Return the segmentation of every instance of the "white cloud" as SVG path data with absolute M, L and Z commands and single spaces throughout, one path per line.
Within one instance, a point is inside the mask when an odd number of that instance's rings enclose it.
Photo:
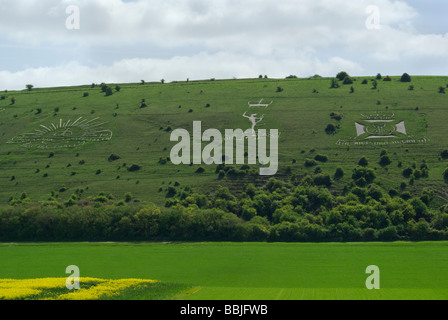
M 193 56 L 179 56 L 168 59 L 125 59 L 108 66 L 102 65 L 91 67 L 85 66 L 75 62 L 53 67 L 30 68 L 18 72 L 0 71 L 0 88 L 17 89 L 25 89 L 25 84 L 32 83 L 35 87 L 64 86 L 106 82 L 107 83 L 122 83 L 137 82 L 141 80 L 152 81 L 158 81 L 163 78 L 167 81 L 194 79 L 209 79 L 221 75 L 217 78 L 233 78 L 258 77 L 259 74 L 277 78 L 296 73 L 305 76 L 310 76 L 321 71 L 335 73 L 343 69 L 353 73 L 362 71 L 361 67 L 355 63 L 336 56 L 326 61 L 321 61 L 312 57 L 299 61 L 295 59 L 275 60 L 264 58 L 257 58 L 221 53 L 213 54 L 201 53 Z
M 251 0 L 150 0 L 146 1 L 98 0 L 0 0 L 0 5 L 5 13 L 0 21 L 0 36 L 9 39 L 7 45 L 26 45 L 29 50 L 46 46 L 57 49 L 66 46 L 74 48 L 80 55 L 79 61 L 51 66 L 29 68 L 20 72 L 4 71 L 0 73 L 0 86 L 9 87 L 34 82 L 36 86 L 96 82 L 101 81 L 114 82 L 166 79 L 242 77 L 255 76 L 261 73 L 281 77 L 293 73 L 303 76 L 315 74 L 329 75 L 341 70 L 356 74 L 360 72 L 372 72 L 373 66 L 385 63 L 405 61 L 410 62 L 425 58 L 439 61 L 448 54 L 448 36 L 441 34 L 419 34 L 412 24 L 419 13 L 404 1 L 382 0 L 291 0 L 285 1 Z M 98 48 L 111 50 L 109 56 L 114 56 L 113 48 L 137 45 L 153 49 L 169 48 L 171 53 L 156 60 L 149 50 L 146 56 L 138 55 L 116 56 L 109 65 L 104 65 L 100 58 L 88 59 L 88 54 Z M 65 10 L 68 5 L 78 5 L 81 13 L 81 30 L 66 30 L 65 23 L 67 16 Z M 377 31 L 366 28 L 366 7 L 374 5 L 380 9 L 381 28 Z M 195 49 L 188 53 L 184 51 L 186 47 Z

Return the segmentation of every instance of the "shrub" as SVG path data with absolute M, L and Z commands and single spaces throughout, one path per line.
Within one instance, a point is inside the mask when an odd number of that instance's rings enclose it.
M 339 72 L 336 76 L 336 77 L 339 81 L 343 81 L 345 78 L 349 77 L 348 73 L 343 71 Z
M 167 196 L 167 198 L 171 198 L 175 196 L 177 193 L 177 191 L 175 187 L 171 186 L 169 186 L 167 190 L 166 198 Z
M 401 78 L 400 81 L 403 82 L 411 82 L 411 77 L 408 75 L 410 74 L 404 73 Z
M 101 91 L 105 93 L 108 87 L 105 83 L 101 83 L 100 85 Z
M 443 179 L 448 180 L 448 168 L 444 171 L 443 176 L 445 178 Z
M 384 167 L 389 165 L 390 163 L 391 165 L 391 161 L 390 159 L 387 155 L 383 155 L 380 159 L 380 160 L 379 164 Z
M 109 162 L 111 162 L 119 160 L 121 157 L 117 155 L 113 154 L 111 154 L 108 159 Z
M 330 115 L 331 118 L 335 120 L 339 121 L 341 120 L 343 116 L 340 113 L 336 112 L 332 112 Z
M 338 167 L 335 172 L 334 177 L 335 180 L 339 180 L 340 179 L 344 176 L 344 172 L 342 168 Z
M 343 83 L 344 85 L 353 84 L 353 80 L 348 76 L 343 79 Z
M 359 161 L 358 164 L 361 166 L 366 167 L 368 164 L 368 159 L 367 161 L 366 157 L 362 157 Z
M 352 179 L 356 181 L 361 178 L 365 179 L 366 183 L 369 184 L 373 182 L 376 177 L 376 175 L 373 169 L 362 167 L 357 167 L 359 168 L 355 168 L 353 172 Z
M 315 185 L 320 186 L 325 186 L 329 187 L 331 184 L 331 179 L 329 175 L 330 174 L 317 174 L 316 176 L 315 174 L 313 181 Z
M 388 76 L 384 78 L 383 81 L 392 81 L 391 77 Z
M 125 194 L 125 199 L 123 200 L 127 203 L 130 203 L 132 200 L 132 194 L 128 192 L 128 193 Z
M 133 164 L 133 165 L 130 166 L 127 170 L 130 172 L 135 172 L 141 170 L 142 168 L 141 166 Z
M 205 171 L 206 170 L 202 167 L 200 167 L 194 172 L 197 173 L 204 173 Z
M 335 88 L 339 88 L 340 87 L 337 79 L 332 79 L 331 82 L 330 88 L 335 89 Z
M 328 161 L 328 157 L 324 155 L 316 155 L 314 159 L 317 161 L 322 162 L 326 162 Z
M 88 97 L 89 95 L 89 93 L 88 92 L 84 92 L 83 95 L 83 97 Z
M 330 135 L 335 133 L 336 131 L 336 127 L 332 124 L 328 124 L 325 130 L 326 133 Z
M 406 168 L 404 171 L 403 169 L 402 175 L 407 178 L 409 178 L 413 173 L 413 168 L 410 167 Z
M 111 87 L 107 87 L 105 94 L 107 96 L 111 96 L 113 93 L 113 91 Z
M 305 162 L 305 167 L 310 167 L 317 166 L 317 162 L 314 160 L 310 159 L 306 159 Z

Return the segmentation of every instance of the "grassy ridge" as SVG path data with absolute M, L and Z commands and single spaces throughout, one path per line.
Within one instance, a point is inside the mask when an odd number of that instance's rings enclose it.
M 372 77 L 361 77 L 353 84 L 354 92 L 350 93 L 350 85 L 342 85 L 337 89 L 330 89 L 330 79 L 259 79 L 139 84 L 121 84 L 121 90 L 108 97 L 96 86 L 40 89 L 4 93 L 6 100 L 0 100 L 0 142 L 2 146 L 0 154 L 0 177 L 4 183 L 0 191 L 0 203 L 6 203 L 11 196 L 17 197 L 25 191 L 32 200 L 46 200 L 52 195 L 66 200 L 76 190 L 82 190 L 86 196 L 104 192 L 116 198 L 123 198 L 125 193 L 130 192 L 139 200 L 164 204 L 167 186 L 176 182 L 183 186 L 193 186 L 204 193 L 225 182 L 217 180 L 215 166 L 207 167 L 203 174 L 195 174 L 198 166 L 175 166 L 169 163 L 162 165 L 158 159 L 168 157 L 173 144 L 168 129 L 184 128 L 191 131 L 193 120 L 202 121 L 204 129 L 249 128 L 250 124 L 242 115 L 248 108 L 248 101 L 256 102 L 263 98 L 266 102 L 275 101 L 268 109 L 256 110 L 266 116 L 258 128 L 277 129 L 281 132 L 279 144 L 279 178 L 293 174 L 304 175 L 314 170 L 305 168 L 304 161 L 318 154 L 328 155 L 328 162 L 320 165 L 323 171 L 333 174 L 337 166 L 350 173 L 361 157 L 365 156 L 373 167 L 377 168 L 378 181 L 385 189 L 398 188 L 401 182 L 409 182 L 402 175 L 402 169 L 426 159 L 430 169 L 428 178 L 416 181 L 411 191 L 418 191 L 425 187 L 433 189 L 442 203 L 446 198 L 446 188 L 442 176 L 447 164 L 439 155 L 446 147 L 446 95 L 438 93 L 438 88 L 448 83 L 448 77 L 413 77 L 414 91 L 409 90 L 409 83 L 401 83 L 396 76 L 389 82 L 380 81 L 377 90 L 373 90 L 370 83 L 363 85 L 361 81 Z M 59 124 L 60 119 L 74 121 L 80 117 L 106 122 L 102 127 L 113 132 L 112 140 L 104 142 L 89 142 L 80 147 L 39 150 L 36 146 L 28 147 L 5 143 L 21 134 L 31 132 L 43 125 Z M 365 113 L 379 112 L 395 113 L 397 119 L 405 121 L 409 134 L 428 137 L 430 142 L 423 144 L 402 144 L 383 146 L 338 146 L 336 142 L 356 136 L 354 123 Z M 386 149 L 393 163 L 385 169 L 378 165 L 381 149 Z M 330 122 L 341 127 L 334 135 L 325 134 L 325 128 Z M 334 190 L 341 190 L 351 180 L 348 175 L 333 186 Z M 140 165 L 143 169 L 134 173 L 126 170 L 132 164 Z M 331 112 L 339 112 L 343 118 L 338 121 L 330 118 Z M 121 156 L 119 160 L 111 162 L 107 159 L 112 153 Z M 140 108 L 142 99 L 146 100 L 147 108 Z M 226 182 L 236 188 L 238 184 Z M 11 105 L 12 96 L 17 100 Z M 276 92 L 279 86 L 283 92 Z M 397 168 L 400 161 L 402 168 Z M 89 96 L 83 97 L 85 91 Z
M 170 283 L 185 283 L 202 289 L 184 298 L 189 299 L 447 299 L 448 276 L 445 271 L 448 265 L 446 253 L 447 242 L 426 243 L 342 243 L 338 244 L 232 243 L 168 243 L 164 244 L 112 243 L 34 244 L 0 244 L 2 278 L 35 278 L 52 276 L 63 277 L 66 265 L 75 264 L 79 266 L 82 275 L 112 279 L 132 278 L 155 279 Z M 365 289 L 366 274 L 365 270 L 368 265 L 377 265 L 381 272 L 381 290 L 371 291 Z

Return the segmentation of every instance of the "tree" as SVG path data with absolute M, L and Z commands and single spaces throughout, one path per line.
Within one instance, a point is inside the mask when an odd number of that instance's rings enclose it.
M 331 179 L 329 174 L 327 173 L 325 174 L 319 174 L 315 175 L 313 181 L 315 185 L 320 186 L 327 186 L 327 187 L 331 186 Z
M 163 85 L 165 83 L 165 79 L 162 79 L 160 80 Z
M 445 88 L 441 86 L 440 88 L 439 86 L 439 93 L 441 94 L 445 94 Z
M 388 166 L 391 162 L 390 158 L 386 155 L 383 155 L 380 160 L 379 164 L 383 167 Z
M 373 182 L 376 177 L 375 171 L 373 169 L 362 167 L 363 168 L 357 167 L 359 168 L 355 168 L 353 172 L 352 179 L 356 181 L 362 178 L 369 184 Z
M 331 81 L 331 85 L 330 88 L 339 88 L 339 84 L 337 79 L 335 78 L 334 77 Z
M 366 167 L 368 165 L 368 161 L 367 161 L 366 157 L 362 157 L 359 161 L 358 164 L 361 166 Z
M 115 88 L 115 89 L 118 93 L 121 89 L 121 88 L 118 84 Z
M 346 77 L 349 77 L 348 73 L 343 71 L 339 72 L 336 76 L 336 77 L 339 81 L 343 81 Z
M 382 76 L 379 72 L 376 77 L 377 80 L 381 80 L 382 78 Z
M 327 156 L 318 154 L 318 155 L 315 156 L 314 160 L 321 162 L 326 162 L 328 161 L 328 157 Z
M 344 85 L 353 84 L 353 80 L 348 76 L 343 79 L 343 83 Z
M 113 91 L 111 87 L 107 87 L 105 92 L 106 96 L 111 96 L 113 93 Z
M 325 130 L 326 133 L 330 135 L 335 133 L 336 129 L 336 127 L 332 124 L 328 124 Z
M 404 73 L 401 78 L 400 81 L 403 82 L 411 82 L 411 78 L 409 74 L 405 73 Z
M 31 91 L 32 90 L 34 86 L 31 84 L 27 84 L 26 87 L 28 90 L 29 91 Z
M 443 176 L 445 181 L 448 182 L 448 168 L 444 171 Z
M 334 175 L 334 179 L 337 180 L 341 179 L 344 175 L 344 172 L 342 168 L 338 167 L 336 170 L 336 171 Z

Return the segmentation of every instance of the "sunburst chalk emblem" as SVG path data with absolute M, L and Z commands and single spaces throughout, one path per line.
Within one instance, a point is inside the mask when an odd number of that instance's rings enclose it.
M 68 120 L 64 122 L 61 118 L 58 123 L 52 123 L 49 125 L 45 125 L 41 124 L 39 129 L 35 129 L 35 132 L 22 134 L 8 141 L 9 144 L 21 144 L 23 147 L 44 149 L 59 148 L 71 148 L 81 146 L 88 142 L 94 142 L 109 141 L 112 137 L 112 131 L 105 129 L 102 127 L 106 122 L 100 123 L 98 118 L 90 120 L 81 117 L 74 121 Z

